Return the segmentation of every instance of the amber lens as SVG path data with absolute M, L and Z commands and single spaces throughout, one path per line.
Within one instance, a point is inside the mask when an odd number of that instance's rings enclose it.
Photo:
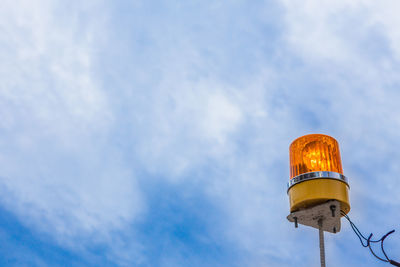
M 300 137 L 293 141 L 290 147 L 290 179 L 304 173 L 318 171 L 328 171 L 337 172 L 343 174 L 338 142 L 333 138 L 329 136 L 320 134 L 313 134 Z

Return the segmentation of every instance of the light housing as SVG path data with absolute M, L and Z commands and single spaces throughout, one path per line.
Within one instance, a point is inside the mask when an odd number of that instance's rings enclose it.
M 341 208 L 345 213 L 349 213 L 350 207 L 348 192 L 349 187 L 347 178 L 343 174 L 340 154 L 338 142 L 332 137 L 321 134 L 310 134 L 295 139 L 290 146 L 289 152 L 290 156 L 290 180 L 288 186 L 288 192 L 290 204 L 290 211 L 292 212 L 311 207 L 325 202 L 329 200 L 337 200 L 341 203 Z

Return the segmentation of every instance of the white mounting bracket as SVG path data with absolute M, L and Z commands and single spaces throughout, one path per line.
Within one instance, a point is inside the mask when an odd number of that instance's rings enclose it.
M 318 222 L 322 222 L 322 230 L 333 233 L 338 233 L 341 227 L 341 223 L 340 202 L 336 200 L 330 200 L 325 203 L 309 208 L 290 213 L 287 217 L 288 220 L 295 223 L 295 227 L 297 228 L 299 224 L 310 226 L 317 229 L 321 229 Z

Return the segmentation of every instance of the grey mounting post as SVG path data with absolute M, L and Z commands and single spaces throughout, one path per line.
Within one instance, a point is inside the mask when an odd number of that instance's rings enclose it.
M 322 218 L 318 220 L 319 230 L 319 239 L 320 257 L 321 267 L 326 267 L 325 262 L 325 256 L 324 239 L 324 232 L 322 228 L 323 224 L 323 220 Z
M 315 228 L 319 230 L 319 239 L 320 255 L 321 267 L 326 267 L 325 262 L 324 234 L 324 231 L 336 234 L 340 231 L 341 227 L 340 217 L 341 219 L 340 210 L 340 202 L 336 200 L 331 200 L 322 204 L 290 213 L 287 217 L 289 221 L 294 223 L 296 228 L 297 228 L 299 224 Z

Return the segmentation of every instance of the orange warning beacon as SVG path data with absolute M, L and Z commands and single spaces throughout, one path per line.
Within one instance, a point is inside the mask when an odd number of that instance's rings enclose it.
M 349 187 L 348 181 L 343 172 L 338 142 L 333 138 L 329 136 L 321 134 L 311 134 L 300 137 L 293 141 L 290 147 L 290 179 L 287 192 L 289 196 L 290 206 L 290 212 L 306 209 L 325 202 L 329 200 L 335 200 L 339 201 L 342 210 L 347 214 L 350 210 L 350 206 L 348 193 Z

